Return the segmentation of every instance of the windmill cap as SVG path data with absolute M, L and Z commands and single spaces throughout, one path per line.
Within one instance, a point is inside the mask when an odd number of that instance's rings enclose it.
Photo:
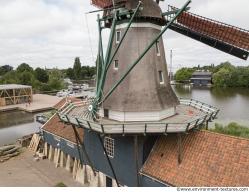
M 135 19 L 135 21 L 142 22 L 151 22 L 162 26 L 166 24 L 166 20 L 165 19 L 162 15 L 162 11 L 159 5 L 156 1 L 152 0 L 115 0 L 115 6 L 121 6 L 128 10 L 135 10 L 138 5 L 140 1 L 142 3 L 141 8 Z M 113 6 L 112 2 L 111 5 L 112 6 Z

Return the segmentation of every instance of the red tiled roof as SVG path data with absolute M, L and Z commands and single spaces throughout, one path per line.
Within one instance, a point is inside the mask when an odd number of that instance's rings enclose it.
M 70 97 L 68 98 L 64 98 L 53 107 L 58 110 L 59 109 L 68 101 L 69 103 L 70 101 L 73 102 L 81 101 L 82 100 L 74 97 Z
M 64 138 L 72 142 L 77 143 L 74 132 L 72 125 L 68 125 L 61 122 L 58 116 L 59 115 L 54 115 L 42 128 L 42 129 L 60 137 Z M 80 136 L 81 140 L 82 142 L 83 140 L 83 136 L 84 132 L 82 128 L 76 128 L 76 129 Z
M 174 135 L 165 136 L 158 139 L 142 169 L 142 173 L 168 184 L 175 186 L 211 186 L 215 187 L 220 186 L 249 186 L 249 140 L 215 133 L 206 131 L 200 131 L 183 136 L 182 143 L 182 163 L 178 165 L 177 137 Z

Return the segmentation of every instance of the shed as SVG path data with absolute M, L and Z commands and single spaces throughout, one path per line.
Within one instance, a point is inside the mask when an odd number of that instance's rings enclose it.
M 32 86 L 13 84 L 3 84 L 5 85 L 0 85 L 0 107 L 3 106 L 21 104 L 31 102 L 33 101 Z

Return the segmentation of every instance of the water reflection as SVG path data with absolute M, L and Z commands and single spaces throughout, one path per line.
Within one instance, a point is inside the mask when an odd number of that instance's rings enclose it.
M 29 134 L 39 131 L 40 126 L 42 125 L 36 122 L 35 121 L 34 114 L 24 112 L 20 111 L 12 111 L 8 112 L 1 112 L 0 115 L 0 146 L 5 144 L 14 143 L 17 139 Z
M 3 128 L 11 127 L 11 126 L 34 122 L 34 115 L 30 113 L 28 113 L 21 111 L 10 111 L 6 112 L 1 112 L 0 115 L 0 129 Z
M 180 85 L 176 85 L 172 87 L 175 91 L 178 97 L 189 98 L 193 98 L 212 105 L 215 106 L 221 110 L 221 111 L 218 116 L 219 120 L 220 121 L 232 122 L 231 121 L 243 122 L 243 124 L 249 124 L 249 89 L 247 88 L 217 88 L 199 87 L 195 87 L 184 85 L 186 86 Z

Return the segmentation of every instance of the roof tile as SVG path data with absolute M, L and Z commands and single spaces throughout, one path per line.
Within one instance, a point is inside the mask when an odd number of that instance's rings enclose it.
M 59 115 L 54 115 L 42 128 L 42 129 L 53 134 L 68 140 L 74 143 L 77 143 L 76 139 L 72 125 L 68 125 L 62 122 L 61 121 L 58 116 Z M 76 130 L 79 134 L 81 139 L 82 142 L 83 140 L 83 136 L 84 132 L 82 128 L 76 128 Z
M 156 143 L 152 151 L 142 169 L 142 173 L 150 176 L 175 186 L 210 186 L 214 187 L 221 186 L 249 186 L 249 140 L 215 133 L 206 131 L 199 131 L 201 132 L 196 132 L 183 136 L 182 147 L 183 152 L 182 157 L 182 163 L 178 165 L 177 138 L 175 134 L 170 135 L 166 137 L 160 137 Z

